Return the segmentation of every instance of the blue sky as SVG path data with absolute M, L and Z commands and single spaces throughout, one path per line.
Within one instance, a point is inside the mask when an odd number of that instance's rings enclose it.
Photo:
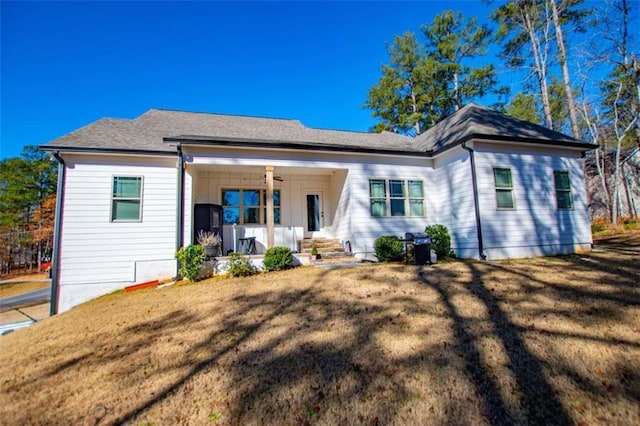
M 380 64 L 387 62 L 387 43 L 406 30 L 417 32 L 421 24 L 428 23 L 442 10 L 453 9 L 484 20 L 490 8 L 478 1 L 372 2 L 250 2 L 90 2 L 1 2 L 1 125 L 0 158 L 18 156 L 25 144 L 42 144 L 102 117 L 132 118 L 151 108 L 160 108 L 298 119 L 310 127 L 366 131 L 375 123 L 369 111 L 362 108 L 368 90 L 380 77 Z

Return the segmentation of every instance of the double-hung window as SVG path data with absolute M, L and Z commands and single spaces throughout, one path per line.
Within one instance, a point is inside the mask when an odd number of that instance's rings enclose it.
M 379 179 L 369 179 L 370 203 L 370 212 L 373 217 L 379 217 L 398 216 L 402 217 L 411 216 L 421 217 L 425 216 L 424 205 L 424 193 L 423 182 L 419 180 Z
M 222 189 L 223 217 L 224 224 L 266 224 L 266 191 L 258 189 Z M 273 194 L 274 206 L 274 223 L 280 224 L 280 190 L 276 189 Z
M 507 168 L 493 168 L 496 196 L 497 209 L 514 209 L 515 205 L 511 169 Z
M 567 210 L 572 209 L 572 199 L 570 182 L 569 175 L 568 171 L 554 171 L 555 193 L 556 191 L 557 208 L 560 209 Z
M 406 195 L 405 180 L 389 180 L 390 200 L 390 216 L 406 216 Z
M 425 216 L 424 199 L 424 190 L 422 181 L 414 180 L 409 180 L 408 183 L 409 209 L 410 216 Z
M 114 176 L 112 183 L 112 191 L 111 222 L 130 221 L 141 221 L 142 217 L 141 204 L 142 206 L 142 177 L 138 176 Z
M 379 179 L 371 179 L 369 183 L 370 195 L 370 207 L 371 215 L 375 217 L 382 217 L 387 216 L 387 198 L 386 185 L 385 180 Z

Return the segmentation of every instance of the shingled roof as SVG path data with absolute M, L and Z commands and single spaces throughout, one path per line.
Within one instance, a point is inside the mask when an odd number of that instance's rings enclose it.
M 591 145 L 535 124 L 524 121 L 475 104 L 469 104 L 417 137 L 412 138 L 388 132 L 378 133 L 353 132 L 310 128 L 296 120 L 253 117 L 152 109 L 134 119 L 101 119 L 61 137 L 41 147 L 46 150 L 94 150 L 167 153 L 176 152 L 175 143 L 192 144 L 224 144 L 269 147 L 289 147 L 298 149 L 349 150 L 373 152 L 394 152 L 421 155 L 431 155 L 449 148 L 473 137 L 575 146 L 590 150 Z
M 565 145 L 590 147 L 590 145 L 579 140 L 530 122 L 524 121 L 511 116 L 476 104 L 470 103 L 423 133 L 415 139 L 415 144 L 420 150 L 437 152 L 472 138 L 485 138 L 497 140 L 506 140 L 526 142 L 552 142 L 558 145 Z
M 296 120 L 265 118 L 152 109 L 132 120 L 112 119 L 102 119 L 61 137 L 43 146 L 44 149 L 67 148 L 175 152 L 175 147 L 165 142 L 165 139 L 206 142 L 226 142 L 274 144 L 332 148 L 377 149 L 388 151 L 404 151 L 419 152 L 415 147 L 411 138 L 389 132 L 371 133 L 329 130 L 309 128 Z

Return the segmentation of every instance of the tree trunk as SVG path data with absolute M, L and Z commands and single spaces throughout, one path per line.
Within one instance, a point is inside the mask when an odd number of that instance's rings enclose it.
M 572 134 L 574 138 L 580 138 L 575 102 L 571 85 L 569 71 L 567 63 L 566 51 L 564 42 L 563 33 L 560 21 L 557 5 L 555 0 L 550 0 L 551 5 L 556 36 L 556 42 L 558 49 L 558 54 L 562 72 L 568 108 Z
M 594 123 L 588 110 L 586 104 L 582 104 L 582 112 L 583 118 L 587 125 L 592 141 L 598 148 L 594 151 L 596 168 L 602 190 L 603 200 L 607 209 L 608 216 L 611 217 L 611 200 L 608 188 L 607 189 L 606 175 L 605 171 L 606 165 L 605 161 L 602 159 L 606 159 L 606 139 L 604 142 L 604 150 L 599 143 L 599 128 L 597 123 Z M 597 111 L 595 114 L 595 118 L 599 121 Z M 599 155 L 604 151 L 604 156 Z
M 523 6 L 522 11 L 523 22 L 531 43 L 531 47 L 535 63 L 535 71 L 539 85 L 545 119 L 545 123 L 548 128 L 553 128 L 553 121 L 551 111 L 547 81 L 547 66 L 546 59 L 542 54 L 534 23 L 529 11 Z
M 455 72 L 454 73 L 454 103 L 455 103 L 454 107 L 455 111 L 458 111 L 460 107 L 459 92 L 459 76 L 457 71 Z
M 618 215 L 618 205 L 620 201 L 620 158 L 622 141 L 627 133 L 635 124 L 635 118 L 622 132 L 620 129 L 620 122 L 617 104 L 623 88 L 622 83 L 620 83 L 614 104 L 614 131 L 616 138 L 616 150 L 614 168 L 614 184 L 612 202 L 613 206 L 612 213 L 612 224 L 616 226 Z
M 630 186 L 628 180 L 627 172 L 626 174 L 624 164 L 621 169 L 623 187 L 625 191 L 625 195 L 627 207 L 627 214 L 631 217 L 635 217 L 634 206 L 632 200 Z
M 606 204 L 607 210 L 610 217 L 612 212 L 611 207 L 611 201 L 606 181 L 606 177 L 604 169 L 604 164 L 601 165 L 601 159 L 599 154 L 602 148 L 595 149 L 595 157 L 596 167 L 600 181 L 603 193 L 604 200 Z M 604 157 L 606 159 L 606 153 Z
M 415 94 L 413 82 L 410 81 L 411 93 L 412 111 L 415 115 L 418 111 L 416 96 Z M 414 122 L 414 127 L 416 132 L 416 136 L 420 135 L 420 125 L 419 120 L 416 120 L 415 124 Z
M 636 88 L 635 98 L 636 102 L 634 102 L 633 107 L 633 112 L 636 119 L 636 123 L 635 130 L 638 147 L 640 147 L 640 63 L 637 58 L 638 57 L 633 56 L 632 60 L 633 74 L 636 81 L 635 90 Z

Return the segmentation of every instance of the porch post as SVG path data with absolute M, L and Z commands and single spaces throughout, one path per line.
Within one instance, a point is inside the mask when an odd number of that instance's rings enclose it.
M 267 233 L 267 248 L 270 248 L 274 246 L 274 214 L 273 191 L 274 187 L 273 182 L 273 178 L 274 166 L 266 166 L 266 184 L 267 188 L 266 197 L 266 211 Z

